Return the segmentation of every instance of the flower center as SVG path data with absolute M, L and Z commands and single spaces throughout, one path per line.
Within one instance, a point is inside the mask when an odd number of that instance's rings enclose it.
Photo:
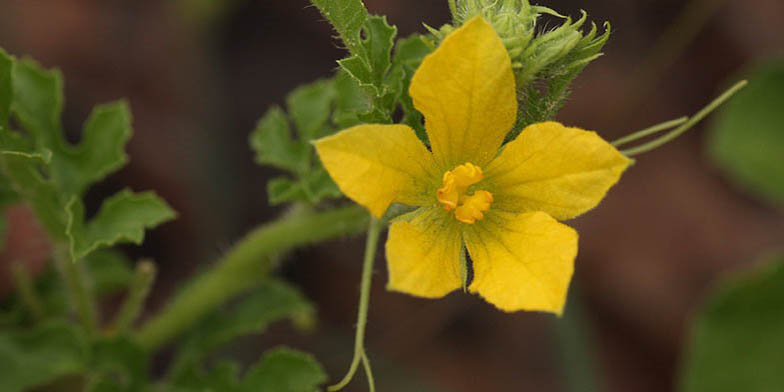
M 484 212 L 488 210 L 493 202 L 493 197 L 491 193 L 484 190 L 478 190 L 469 195 L 467 191 L 469 187 L 477 183 L 483 179 L 482 169 L 470 163 L 466 163 L 456 167 L 452 170 L 444 173 L 442 186 L 437 192 L 437 199 L 443 206 L 446 211 L 454 211 L 455 218 L 461 222 L 468 224 L 472 224 L 484 218 Z

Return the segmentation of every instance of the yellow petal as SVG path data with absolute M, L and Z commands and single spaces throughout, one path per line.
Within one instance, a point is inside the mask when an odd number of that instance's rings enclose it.
M 546 122 L 532 125 L 524 129 L 516 139 L 506 145 L 501 154 L 485 171 L 488 188 L 495 197 L 494 208 L 513 212 L 544 211 L 559 220 L 569 219 L 588 211 L 599 203 L 611 186 L 615 184 L 631 161 L 595 133 L 575 128 L 569 128 L 555 122 Z
M 449 213 L 438 207 L 421 209 L 396 221 L 390 226 L 386 249 L 389 277 L 388 289 L 426 298 L 439 298 L 462 286 L 460 259 L 460 253 L 462 246 L 459 224 Z
M 521 310 L 544 311 L 560 314 L 563 309 L 577 251 L 578 234 L 572 229 L 558 222 L 543 212 L 533 212 L 524 214 L 500 213 L 489 214 L 484 220 L 466 228 L 464 239 L 473 263 L 474 278 L 468 290 L 477 293 L 500 309 L 509 312 Z
M 436 161 L 442 169 L 447 170 L 468 161 L 482 167 L 496 156 L 498 148 L 515 121 L 517 107 L 515 95 L 515 82 L 508 53 L 494 29 L 480 16 L 469 21 L 449 35 L 433 53 L 427 56 L 413 77 L 410 88 L 410 94 L 416 108 L 424 115 L 429 139 Z
M 434 203 L 435 191 L 434 184 L 440 184 L 440 178 L 434 180 L 434 169 L 431 154 L 415 135 L 413 130 L 403 125 L 383 125 L 372 124 L 353 127 L 321 139 L 315 142 L 316 149 L 325 168 L 344 194 L 356 202 L 368 208 L 374 216 L 381 217 L 392 202 L 398 202 L 411 205 L 424 205 Z

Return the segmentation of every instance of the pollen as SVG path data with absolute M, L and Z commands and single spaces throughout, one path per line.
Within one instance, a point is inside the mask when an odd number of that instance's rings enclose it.
M 481 168 L 470 163 L 466 163 L 456 167 L 452 170 L 445 172 L 442 181 L 442 186 L 437 192 L 437 199 L 446 211 L 454 211 L 456 219 L 464 223 L 472 224 L 479 220 L 483 219 L 485 213 L 490 207 L 493 201 L 493 197 L 491 193 L 483 190 L 479 190 L 468 196 L 468 189 L 473 185 L 479 182 L 483 179 L 483 173 Z

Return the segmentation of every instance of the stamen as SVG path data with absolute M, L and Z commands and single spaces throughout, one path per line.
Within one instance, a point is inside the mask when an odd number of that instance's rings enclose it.
M 442 186 L 437 192 L 437 198 L 447 212 L 454 210 L 456 219 L 464 223 L 471 224 L 484 218 L 484 212 L 488 210 L 493 201 L 492 193 L 482 190 L 475 191 L 473 195 L 469 196 L 466 193 L 469 187 L 479 182 L 483 179 L 483 173 L 481 168 L 470 163 L 466 163 L 455 167 L 453 170 L 445 172 L 442 181 Z
M 491 193 L 483 190 L 479 190 L 465 200 L 455 211 L 455 216 L 457 220 L 467 224 L 472 224 L 484 218 L 484 214 L 490 207 L 493 201 L 493 197 Z

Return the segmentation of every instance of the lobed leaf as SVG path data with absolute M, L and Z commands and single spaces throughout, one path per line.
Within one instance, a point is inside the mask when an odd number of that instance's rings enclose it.
M 84 206 L 80 199 L 74 197 L 67 206 L 68 222 L 66 233 L 70 242 L 70 249 L 73 260 L 79 260 L 97 249 L 127 242 L 139 245 L 143 241 L 145 229 L 152 228 L 175 217 L 175 212 L 169 207 L 167 203 L 151 192 L 133 193 L 128 190 L 124 190 L 105 200 L 96 216 L 88 222 L 84 222 Z
M 360 50 L 360 31 L 368 17 L 368 12 L 361 0 L 310 0 L 319 10 L 322 14 L 333 26 L 346 46 L 352 53 L 357 54 Z

